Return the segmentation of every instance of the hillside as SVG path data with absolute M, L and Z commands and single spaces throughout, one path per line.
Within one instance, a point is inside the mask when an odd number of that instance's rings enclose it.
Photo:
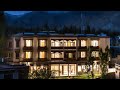
M 118 11 L 70 11 L 66 13 L 49 13 L 41 11 L 35 11 L 28 13 L 19 17 L 18 16 L 14 16 L 6 14 L 6 19 L 7 23 L 9 26 L 24 27 L 40 27 L 44 25 L 45 24 L 47 24 L 52 27 L 52 26 L 56 26 L 61 27 L 65 25 L 67 25 L 65 26 L 74 25 L 78 27 L 81 26 L 87 26 L 85 25 L 90 24 L 91 27 L 107 29 L 115 30 L 119 31 L 120 27 L 120 12 Z

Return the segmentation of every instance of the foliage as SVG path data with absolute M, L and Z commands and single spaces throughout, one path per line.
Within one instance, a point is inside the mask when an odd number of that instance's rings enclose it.
M 106 46 L 105 51 L 104 53 L 102 49 L 102 47 L 99 51 L 100 61 L 101 73 L 102 73 L 101 76 L 103 78 L 105 78 L 106 75 L 108 70 L 107 65 L 108 67 L 109 62 L 110 50 L 108 46 Z
M 31 73 L 29 73 L 29 77 L 27 78 L 32 79 L 49 79 L 51 76 L 51 71 L 47 68 L 42 68 L 44 69 L 39 69 L 35 70 Z
M 93 50 L 92 49 L 91 47 L 90 49 L 90 45 L 87 49 L 88 53 L 87 51 L 87 57 L 88 55 L 87 60 L 87 73 L 89 74 L 91 70 L 91 75 L 93 79 L 94 77 L 94 68 L 93 70 L 95 58 L 91 55 Z M 92 65 L 92 71 L 90 66 L 90 65 Z M 89 75 L 88 76 L 89 78 Z

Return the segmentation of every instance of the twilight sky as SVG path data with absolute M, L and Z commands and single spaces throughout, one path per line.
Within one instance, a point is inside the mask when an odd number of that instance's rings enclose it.
M 21 15 L 32 11 L 4 11 L 7 13 L 14 15 Z
M 4 11 L 7 13 L 14 15 L 23 15 L 23 14 L 31 12 L 32 11 Z M 58 13 L 65 12 L 69 12 L 67 11 L 47 11 L 50 13 Z

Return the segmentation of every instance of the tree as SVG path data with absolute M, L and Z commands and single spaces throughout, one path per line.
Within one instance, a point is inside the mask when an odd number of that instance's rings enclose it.
M 93 70 L 95 58 L 91 55 L 93 50 L 90 48 L 90 45 L 87 49 L 87 60 L 88 70 L 86 71 L 90 72 L 91 70 L 91 75 L 93 79 L 94 77 L 94 68 Z M 90 65 L 92 65 L 92 71 L 90 66 Z
M 104 53 L 101 47 L 99 51 L 100 61 L 101 74 L 101 78 L 103 78 L 104 79 L 106 75 L 108 70 L 109 58 L 110 54 L 110 50 L 108 46 L 106 46 L 105 51 Z
M 51 70 L 50 72 L 49 68 L 42 68 L 44 69 L 39 69 L 35 70 L 31 73 L 29 73 L 29 77 L 27 78 L 32 79 L 49 79 L 51 76 Z

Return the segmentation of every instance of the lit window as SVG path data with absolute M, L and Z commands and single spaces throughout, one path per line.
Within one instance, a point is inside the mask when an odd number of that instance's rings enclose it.
M 85 52 L 81 52 L 81 58 L 85 58 L 86 57 L 86 53 Z
M 60 46 L 63 46 L 63 40 L 60 41 Z
M 60 46 L 60 43 L 57 39 L 55 42 L 55 46 L 57 47 Z
M 86 41 L 85 40 L 81 40 L 81 47 L 85 47 L 86 45 Z
M 64 40 L 64 46 L 67 46 L 67 42 L 68 41 Z
M 59 65 L 51 65 L 51 71 L 52 71 L 54 76 L 59 76 Z
M 57 52 L 55 53 L 51 52 L 51 58 L 63 58 L 63 52 Z
M 76 40 L 72 41 L 71 47 L 72 46 L 76 46 Z
M 32 40 L 26 40 L 26 46 L 28 47 L 32 46 Z
M 25 56 L 26 54 L 25 58 L 28 59 L 32 57 L 32 52 L 25 52 Z
M 54 42 L 55 41 L 51 40 L 51 46 L 54 46 Z
M 39 54 L 39 58 L 45 58 L 45 52 L 43 51 L 42 50 Z
M 97 51 L 93 51 L 92 54 L 93 57 L 99 57 L 99 52 Z
M 76 65 L 74 64 L 70 64 L 69 67 L 69 75 L 75 75 L 76 73 Z
M 73 53 L 68 53 L 68 58 L 73 58 Z
M 46 41 L 44 40 L 40 40 L 40 45 L 41 47 L 45 47 L 46 45 Z
M 51 58 L 54 58 L 54 54 L 55 53 L 51 52 Z
M 68 43 L 68 45 L 66 46 L 70 47 L 71 46 L 71 42 L 73 41 L 69 40 Z
M 98 46 L 98 40 L 92 40 L 91 42 L 91 46 Z
M 68 66 L 66 65 L 62 65 L 62 75 L 68 75 Z

